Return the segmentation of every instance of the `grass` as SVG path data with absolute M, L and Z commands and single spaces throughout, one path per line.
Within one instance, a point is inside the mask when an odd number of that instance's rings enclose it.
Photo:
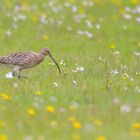
M 86 140 L 126 140 L 136 140 L 140 139 L 140 122 L 139 115 L 140 105 L 139 101 L 140 93 L 139 81 L 140 61 L 139 55 L 140 43 L 139 35 L 140 31 L 139 26 L 140 22 L 135 19 L 139 17 L 138 11 L 133 13 L 140 4 L 138 0 L 124 0 L 126 1 L 114 0 L 111 1 L 107 0 L 84 0 L 80 1 L 70 0 L 63 0 L 51 1 L 23 0 L 20 2 L 7 0 L 7 1 L 2 0 L 0 6 L 0 55 L 5 55 L 12 52 L 23 51 L 34 51 L 38 52 L 44 47 L 49 48 L 62 69 L 62 75 L 60 75 L 56 67 L 52 65 L 52 61 L 48 58 L 42 63 L 35 68 L 23 71 L 24 74 L 31 77 L 31 81 L 23 78 L 19 80 L 15 77 L 11 79 L 5 78 L 5 74 L 12 70 L 5 68 L 1 68 L 0 83 L 0 140 Z M 16 4 L 20 4 L 19 9 L 15 10 Z M 85 70 L 74 71 L 79 67 Z M 131 16 L 130 19 L 123 18 L 126 16 Z M 82 3 L 87 3 L 92 5 L 87 6 Z M 72 11 L 72 8 L 77 11 Z

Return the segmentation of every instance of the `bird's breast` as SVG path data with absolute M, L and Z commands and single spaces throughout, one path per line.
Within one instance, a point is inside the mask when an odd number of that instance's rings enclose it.
M 41 63 L 44 59 L 40 59 L 39 57 L 31 57 L 30 60 L 27 61 L 30 63 L 26 63 L 24 66 L 24 69 L 31 68 Z

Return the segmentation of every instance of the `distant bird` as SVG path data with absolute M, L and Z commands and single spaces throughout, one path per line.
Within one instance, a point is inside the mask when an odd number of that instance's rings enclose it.
M 0 64 L 2 64 L 13 69 L 12 75 L 14 76 L 18 76 L 18 80 L 19 79 L 22 77 L 27 77 L 21 75 L 21 71 L 25 69 L 31 68 L 39 64 L 44 60 L 46 56 L 49 56 L 53 61 L 56 65 L 58 69 L 60 74 L 61 74 L 61 71 L 59 66 L 51 54 L 49 50 L 50 49 L 45 48 L 43 49 L 38 53 L 29 51 L 30 52 L 19 52 L 10 54 L 6 56 L 0 56 Z M 16 72 L 18 72 L 18 75 L 16 75 Z

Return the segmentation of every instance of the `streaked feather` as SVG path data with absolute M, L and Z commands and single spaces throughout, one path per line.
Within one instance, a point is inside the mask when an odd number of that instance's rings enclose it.
M 44 58 L 40 57 L 39 58 L 39 54 L 34 52 L 19 52 L 17 53 L 13 53 L 6 56 L 4 56 L 0 57 L 0 62 L 1 64 L 10 65 L 17 66 L 21 66 L 24 68 L 22 69 L 33 67 L 33 66 L 38 64 L 44 60 Z

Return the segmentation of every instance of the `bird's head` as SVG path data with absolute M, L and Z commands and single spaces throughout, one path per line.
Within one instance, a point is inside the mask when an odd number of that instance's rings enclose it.
M 47 56 L 48 55 L 53 61 L 56 65 L 58 69 L 60 74 L 61 74 L 61 72 L 60 68 L 58 64 L 54 58 L 51 54 L 48 48 L 44 48 L 41 50 L 41 54 Z
M 48 48 L 44 48 L 41 50 L 41 54 L 45 55 L 45 56 L 49 54 L 50 52 Z

